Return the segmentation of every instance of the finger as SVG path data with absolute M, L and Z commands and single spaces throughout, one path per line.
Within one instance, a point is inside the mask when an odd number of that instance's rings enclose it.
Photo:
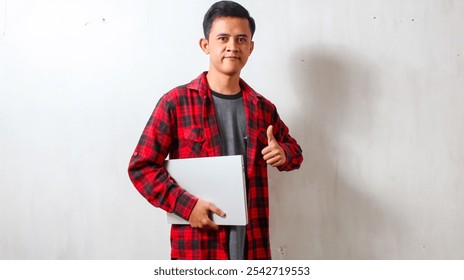
M 193 228 L 206 229 L 212 229 L 216 230 L 220 227 L 218 225 L 207 216 L 204 216 L 200 221 L 198 225 L 192 225 Z
M 275 141 L 275 138 L 273 134 L 273 126 L 271 125 L 269 125 L 267 129 L 267 134 L 268 142 L 268 146 L 274 139 Z
M 279 159 L 269 165 L 273 166 L 271 167 L 277 167 L 282 165 L 283 164 L 283 160 L 281 159 Z
M 279 163 L 281 159 L 279 158 L 281 157 L 276 157 L 278 156 L 274 157 L 273 157 L 267 160 L 266 159 L 266 163 L 274 167 L 275 165 Z
M 208 215 L 208 217 L 205 222 L 204 224 L 204 228 L 212 229 L 214 230 L 218 230 L 219 226 L 212 220 L 212 216 L 210 215 Z M 209 203 L 208 208 L 209 211 L 222 217 L 225 216 L 225 215 L 222 210 L 221 210 L 212 203 Z
M 225 217 L 226 215 L 223 211 L 212 203 L 210 203 L 209 210 L 214 213 L 220 216 L 221 217 Z
M 265 147 L 262 151 L 262 155 L 266 155 L 270 153 L 271 151 L 272 153 L 272 147 L 269 146 Z
M 267 161 L 272 158 L 273 158 L 279 154 L 276 151 L 270 150 L 268 151 L 264 154 L 263 153 L 263 158 L 266 162 Z
M 209 220 L 208 224 L 205 226 L 209 229 L 218 230 L 219 228 L 219 226 L 214 222 L 215 221 Z

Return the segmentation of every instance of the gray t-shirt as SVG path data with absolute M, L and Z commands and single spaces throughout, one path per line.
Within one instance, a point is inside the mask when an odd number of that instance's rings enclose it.
M 223 155 L 243 155 L 246 159 L 246 119 L 242 92 L 231 95 L 226 95 L 211 91 L 213 96 L 213 100 L 220 134 L 222 143 L 222 151 Z M 245 226 L 229 226 L 229 254 L 231 260 L 244 259 L 245 238 L 246 232 Z

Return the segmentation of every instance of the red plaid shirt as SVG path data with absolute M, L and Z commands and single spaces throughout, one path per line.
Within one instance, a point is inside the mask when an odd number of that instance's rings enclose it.
M 187 220 L 198 199 L 185 191 L 172 180 L 163 165 L 168 154 L 170 159 L 213 156 L 221 156 L 221 142 L 210 90 L 207 83 L 206 72 L 188 84 L 175 88 L 163 96 L 156 106 L 145 128 L 129 164 L 129 175 L 136 188 L 152 205 L 174 213 Z M 248 141 L 247 150 L 247 163 L 248 209 L 249 221 L 246 232 L 246 251 L 245 256 L 249 259 L 270 259 L 268 191 L 267 166 L 260 151 L 267 146 L 266 128 L 273 124 L 275 137 L 286 153 L 287 162 L 278 169 L 288 171 L 299 168 L 303 158 L 301 148 L 289 134 L 287 126 L 281 121 L 274 105 L 241 80 L 240 84 L 242 89 L 246 116 Z M 171 257 L 178 259 L 228 259 L 227 227 L 221 227 L 217 231 L 192 228 L 188 225 L 171 225 Z

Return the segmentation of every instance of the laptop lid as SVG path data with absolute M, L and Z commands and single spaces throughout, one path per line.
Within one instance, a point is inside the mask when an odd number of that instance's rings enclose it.
M 235 156 L 227 156 L 196 158 L 178 159 L 165 160 L 165 166 L 169 174 L 177 183 L 181 187 L 193 195 L 199 198 L 213 203 L 227 215 L 223 218 L 213 213 L 211 219 L 219 225 L 246 225 L 248 222 L 244 165 L 243 159 L 240 154 Z M 189 224 L 187 221 L 173 213 L 167 213 L 168 223 L 173 224 Z

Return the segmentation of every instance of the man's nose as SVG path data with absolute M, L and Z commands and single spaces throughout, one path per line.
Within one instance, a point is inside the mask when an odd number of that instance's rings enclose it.
M 238 51 L 237 43 L 236 40 L 231 39 L 231 41 L 230 39 L 227 45 L 227 51 L 234 52 Z

